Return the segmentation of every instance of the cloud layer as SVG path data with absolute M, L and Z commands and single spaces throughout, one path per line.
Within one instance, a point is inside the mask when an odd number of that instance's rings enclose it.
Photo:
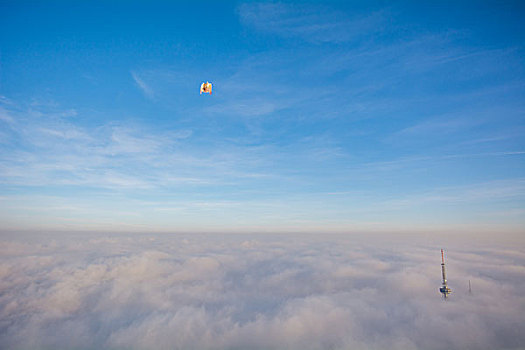
M 519 326 L 525 323 L 525 298 L 522 291 L 525 286 L 525 252 L 521 249 L 447 247 L 448 275 L 453 294 L 449 301 L 444 302 L 437 291 L 440 283 L 439 247 L 414 244 L 370 244 L 370 240 L 339 236 L 280 235 L 101 235 L 58 234 L 16 238 L 5 235 L 0 245 L 0 347 L 14 349 L 72 348 L 181 349 L 517 349 L 525 347 L 525 337 Z M 468 280 L 472 280 L 473 294 L 468 294 Z

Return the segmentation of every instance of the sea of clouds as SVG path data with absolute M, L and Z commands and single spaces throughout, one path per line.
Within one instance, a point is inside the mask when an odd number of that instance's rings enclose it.
M 0 238 L 0 348 L 7 349 L 404 349 L 525 349 L 525 248 L 460 244 L 448 246 L 446 251 L 449 285 L 454 292 L 446 302 L 437 291 L 441 282 L 440 247 L 421 241 L 392 243 L 373 236 L 367 238 L 341 235 L 141 234 L 62 234 L 21 235 L 3 234 Z M 468 280 L 472 282 L 472 295 L 468 291 Z

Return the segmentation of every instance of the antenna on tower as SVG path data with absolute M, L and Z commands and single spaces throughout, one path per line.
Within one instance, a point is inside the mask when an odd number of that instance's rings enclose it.
M 441 249 L 442 263 L 441 262 L 442 274 L 442 285 L 439 290 L 443 295 L 443 297 L 446 301 L 448 294 L 450 294 L 452 292 L 450 288 L 448 287 L 447 283 L 445 267 L 444 254 L 443 249 Z

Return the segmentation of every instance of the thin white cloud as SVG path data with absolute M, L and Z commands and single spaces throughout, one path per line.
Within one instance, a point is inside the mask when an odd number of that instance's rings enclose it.
M 491 202 L 503 200 L 523 200 L 525 197 L 525 178 L 513 178 L 515 179 L 499 180 L 460 186 L 441 187 L 415 195 L 407 196 L 401 198 L 386 202 L 387 207 L 398 208 L 405 206 L 418 206 L 426 203 L 437 202 L 447 203 L 451 204 L 456 203 L 466 203 L 479 204 L 485 202 Z
M 2 121 L 10 125 L 14 123 L 14 119 L 13 118 L 7 110 L 1 106 L 0 107 L 0 121 Z
M 267 3 L 247 3 L 239 5 L 238 12 L 241 22 L 260 31 L 272 33 L 287 37 L 298 37 L 311 42 L 320 43 L 328 42 L 333 43 L 347 42 L 359 37 L 365 37 L 380 30 L 384 21 L 384 14 L 378 12 L 355 18 L 350 18 L 345 14 L 326 7 L 301 4 Z
M 63 113 L 59 110 L 41 111 L 34 108 L 30 111 L 18 110 L 9 112 L 12 122 L 4 140 L 6 147 L 15 142 L 24 145 L 23 150 L 19 148 L 2 154 L 0 158 L 0 182 L 7 184 L 40 185 L 60 184 L 109 188 L 157 187 L 172 183 L 171 179 L 180 184 L 185 179 L 191 179 L 192 184 L 211 182 L 203 177 L 195 176 L 192 170 L 198 165 L 207 167 L 207 159 L 192 155 L 180 144 L 190 139 L 193 133 L 191 129 L 181 129 L 159 130 L 135 123 L 112 123 L 91 127 L 85 126 L 63 118 L 71 113 Z M 139 177 L 136 169 L 142 169 Z M 209 163 L 209 169 L 213 168 L 213 164 Z
M 154 91 L 153 90 L 136 72 L 132 71 L 131 74 L 134 80 L 137 85 L 147 98 L 152 99 L 154 99 L 155 95 Z
M 413 135 L 421 136 L 425 137 L 430 134 L 437 134 L 441 135 L 445 133 L 459 132 L 459 131 L 474 127 L 487 121 L 471 118 L 451 118 L 443 119 L 435 119 L 424 121 L 404 129 L 398 132 L 396 136 L 405 137 Z

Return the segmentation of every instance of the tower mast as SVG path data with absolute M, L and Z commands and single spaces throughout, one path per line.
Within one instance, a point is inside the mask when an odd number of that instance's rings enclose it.
M 446 275 L 444 258 L 444 254 L 443 249 L 441 249 L 442 263 L 441 262 L 442 276 L 442 285 L 440 289 L 439 289 L 442 294 L 443 294 L 443 297 L 446 301 L 447 296 L 452 292 L 450 288 L 448 287 L 447 282 Z

